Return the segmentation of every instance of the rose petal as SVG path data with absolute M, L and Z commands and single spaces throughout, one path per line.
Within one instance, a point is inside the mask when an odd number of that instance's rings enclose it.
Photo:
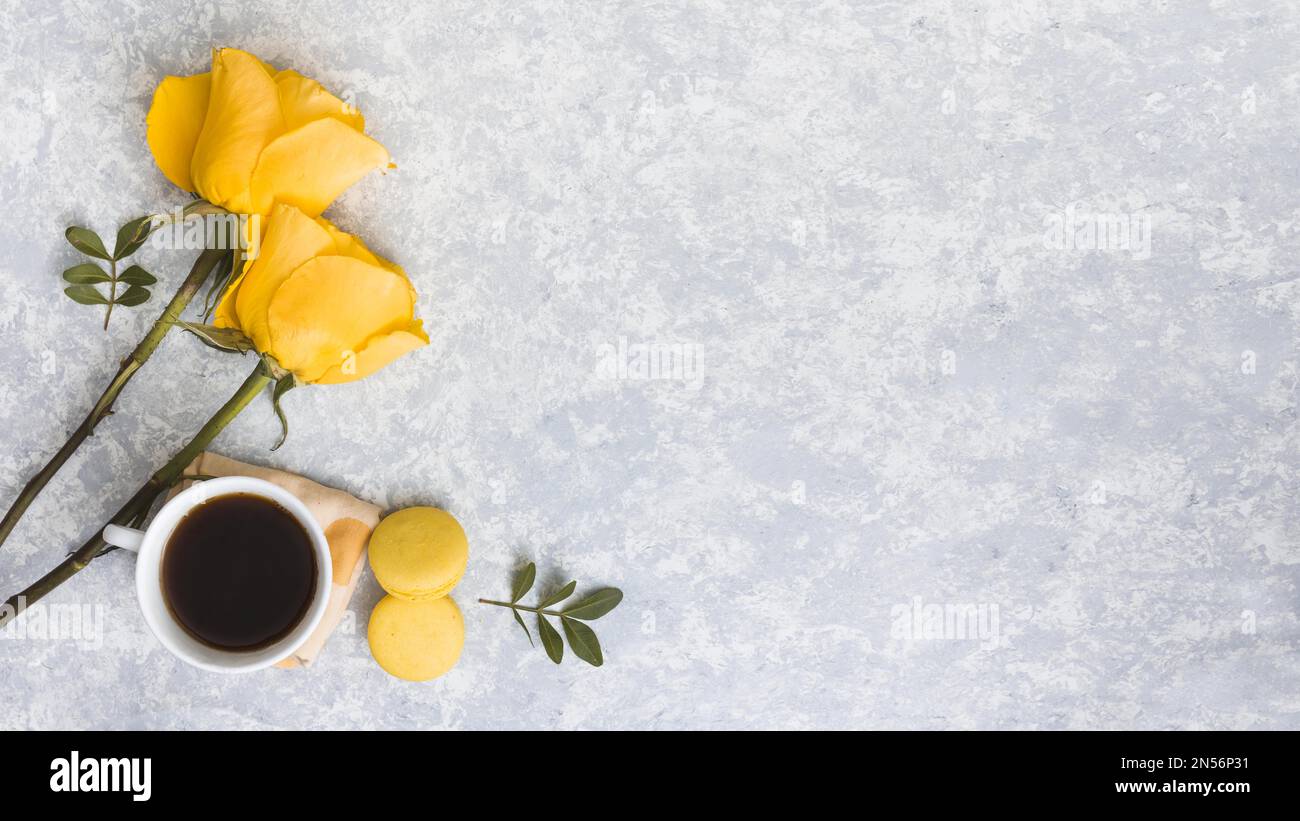
M 321 226 L 292 206 L 280 204 L 272 212 L 257 257 L 249 263 L 241 279 L 230 286 L 217 311 L 218 324 L 227 323 L 240 328 L 264 352 L 271 351 L 272 342 L 267 319 L 269 307 L 278 289 L 301 265 L 316 256 L 333 251 L 333 239 Z
M 191 168 L 193 181 L 199 193 L 212 202 L 234 211 L 250 212 L 249 183 L 263 149 L 285 129 L 276 84 L 259 59 L 242 51 L 226 48 L 214 53 L 210 98 L 204 127 L 195 147 Z
M 356 131 L 363 132 L 365 124 L 364 118 L 356 108 L 347 104 L 329 92 L 318 82 L 304 76 L 293 70 L 286 69 L 278 73 L 275 77 L 286 128 L 292 130 L 315 120 L 331 117 L 340 120 Z
M 350 367 L 345 364 L 334 365 L 314 381 L 319 384 L 335 384 L 353 381 L 363 378 L 379 370 L 405 354 L 428 344 L 429 340 L 422 327 L 422 323 L 417 320 L 405 330 L 381 335 L 371 338 L 363 349 L 359 351 Z
M 327 117 L 306 124 L 275 139 L 261 153 L 252 176 L 252 206 L 263 214 L 274 201 L 290 203 L 311 216 L 316 217 L 350 186 L 371 171 L 386 166 L 389 154 L 382 145 L 337 119 Z
M 366 349 L 372 338 L 406 330 L 412 323 L 414 306 L 412 292 L 406 279 L 387 269 L 344 256 L 322 256 L 308 261 L 295 270 L 274 294 L 267 313 L 271 342 L 270 351 L 282 365 L 308 381 L 315 381 L 331 368 L 337 366 Z
M 194 191 L 194 186 L 191 175 L 191 164 L 196 144 L 202 131 L 209 102 L 211 79 L 210 72 L 187 77 L 169 76 L 164 78 L 156 90 L 146 120 L 146 139 L 157 164 L 167 179 L 183 190 Z

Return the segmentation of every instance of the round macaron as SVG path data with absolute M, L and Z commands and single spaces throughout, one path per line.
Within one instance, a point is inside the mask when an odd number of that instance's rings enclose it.
M 419 601 L 408 601 L 386 595 L 375 607 L 369 620 L 368 638 L 372 655 L 381 668 L 395 677 L 410 681 L 424 681 L 439 677 L 454 667 L 462 651 L 465 635 L 463 617 L 458 607 L 450 597 Z
M 431 507 L 412 507 L 395 512 L 380 522 L 372 534 L 369 544 L 369 563 L 378 583 L 392 596 L 411 601 L 428 600 L 444 596 L 462 579 L 468 560 L 468 548 L 465 532 L 455 518 L 445 511 Z

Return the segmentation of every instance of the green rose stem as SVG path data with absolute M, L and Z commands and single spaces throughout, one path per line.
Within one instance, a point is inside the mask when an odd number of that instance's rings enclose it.
M 148 480 L 110 520 L 111 524 L 124 525 L 141 521 L 158 495 L 180 480 L 183 471 L 252 400 L 265 387 L 275 381 L 265 363 L 260 363 L 228 401 L 208 421 L 190 442 Z M 0 628 L 29 606 L 69 579 L 102 553 L 107 545 L 103 539 L 101 526 L 90 539 L 55 568 L 22 592 L 8 599 L 0 609 Z
M 112 406 L 122 390 L 134 375 L 147 361 L 186 308 L 223 255 L 230 252 L 225 250 L 209 249 L 200 254 L 189 274 L 148 333 L 123 362 L 117 374 L 86 417 L 59 451 L 25 486 L 0 522 L 0 545 L 5 541 L 35 498 L 85 440 L 91 435 L 100 421 L 112 412 Z

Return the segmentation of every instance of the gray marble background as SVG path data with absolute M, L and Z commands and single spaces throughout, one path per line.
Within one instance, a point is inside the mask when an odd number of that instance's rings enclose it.
M 0 635 L 2 728 L 1300 728 L 1297 332 L 1300 252 L 1300 8 L 1285 2 L 764 3 L 712 2 L 167 3 L 4 0 L 0 39 L 0 282 L 0 495 L 4 504 L 63 440 L 162 304 L 124 311 L 103 334 L 99 314 L 62 296 L 59 272 L 79 259 L 60 236 L 73 221 L 110 233 L 125 218 L 184 201 L 154 167 L 144 141 L 144 112 L 162 75 L 205 70 L 211 44 L 237 46 L 309 74 L 360 106 L 400 168 L 354 187 L 329 214 L 407 268 L 417 285 L 433 344 L 362 384 L 296 390 L 286 398 L 293 434 L 280 452 L 269 401 L 259 400 L 219 438 L 220 452 L 304 473 L 390 507 L 437 503 L 465 523 L 473 558 L 459 590 L 469 638 L 458 668 L 432 684 L 400 683 L 370 661 L 363 625 L 380 592 L 368 573 L 352 606 L 355 618 L 311 670 L 219 677 L 184 667 L 151 639 L 133 602 L 131 557 L 109 555 L 46 600 L 87 614 L 88 636 Z M 15 593 L 81 541 L 233 391 L 251 365 L 174 334 L 0 551 L 0 584 Z M 472 603 L 507 593 L 514 569 L 531 558 L 545 581 L 621 586 L 627 602 L 599 624 L 607 666 L 552 665 L 501 610 Z M 698 355 L 693 379 L 608 378 L 601 367 L 620 340 Z M 1129 241 L 1055 243 L 1050 230 L 1071 215 L 1080 226 L 1099 214 L 1135 231 Z M 140 260 L 170 285 L 183 276 L 193 254 L 146 249 Z M 931 620 L 931 607 L 979 614 L 979 636 Z

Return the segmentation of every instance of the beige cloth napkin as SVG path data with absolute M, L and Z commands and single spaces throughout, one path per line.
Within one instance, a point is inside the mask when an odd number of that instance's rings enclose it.
M 254 477 L 277 484 L 297 497 L 305 504 L 320 525 L 328 541 L 332 558 L 333 582 L 325 615 L 316 630 L 292 655 L 277 665 L 283 669 L 311 665 L 342 618 L 359 580 L 370 534 L 379 521 L 382 509 L 338 489 L 330 488 L 300 476 L 282 471 L 243 463 L 211 452 L 203 452 L 183 471 L 187 475 L 214 476 L 238 475 Z M 172 494 L 189 486 L 192 482 L 182 482 Z

